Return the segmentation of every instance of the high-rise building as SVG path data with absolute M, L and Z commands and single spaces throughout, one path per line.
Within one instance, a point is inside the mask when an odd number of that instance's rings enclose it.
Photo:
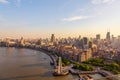
M 82 62 L 88 60 L 92 57 L 92 53 L 91 49 L 86 49 L 88 50 L 85 50 L 79 53 L 81 54 L 77 55 L 80 56 L 78 58 L 79 62 Z
M 116 40 L 115 39 L 114 35 L 112 35 L 111 38 L 112 41 Z
M 97 34 L 96 37 L 97 40 L 100 40 L 100 34 Z
M 89 41 L 87 37 L 83 37 L 83 49 L 88 49 L 89 48 L 88 43 Z
M 107 32 L 106 36 L 106 40 L 110 40 L 110 32 Z
M 118 40 L 120 40 L 120 35 L 118 35 Z
M 90 42 L 87 44 L 89 44 L 89 48 L 92 48 L 93 44 L 92 41 L 88 41 Z
M 78 40 L 81 40 L 81 35 L 79 35 Z
M 23 46 L 24 44 L 24 40 L 22 36 L 20 40 L 20 45 Z
M 87 37 L 83 37 L 83 44 L 86 45 L 88 44 L 88 38 Z
M 55 42 L 55 35 L 53 33 L 51 36 L 51 42 Z

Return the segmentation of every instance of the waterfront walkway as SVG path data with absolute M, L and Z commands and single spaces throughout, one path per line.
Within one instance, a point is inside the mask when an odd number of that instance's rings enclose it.
M 113 76 L 113 74 L 109 72 L 104 70 L 92 71 L 84 71 L 76 70 L 71 68 L 71 69 L 68 70 L 73 74 L 79 75 L 80 74 L 98 74 L 96 73 L 100 74 L 105 77 L 109 76 Z
M 71 69 L 70 68 L 70 72 L 73 74 L 95 74 L 100 72 L 98 71 L 82 71 Z
M 57 61 L 56 63 L 57 58 L 58 57 L 56 57 L 49 52 L 41 49 L 38 50 L 42 52 L 43 52 L 50 56 L 50 57 L 52 61 L 52 64 L 53 62 L 55 69 L 57 66 Z
M 110 72 L 104 70 L 100 70 L 99 73 L 100 74 L 106 77 L 107 76 L 112 76 L 114 75 Z

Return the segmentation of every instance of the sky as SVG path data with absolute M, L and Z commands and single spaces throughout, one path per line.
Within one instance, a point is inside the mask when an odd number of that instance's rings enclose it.
M 0 38 L 7 38 L 5 37 L 13 38 L 18 38 L 22 36 L 25 38 L 44 38 L 49 37 L 52 35 L 50 34 L 55 34 L 56 37 L 67 37 L 69 36 L 74 37 L 78 37 L 79 35 L 84 36 L 91 37 L 95 37 L 96 34 L 101 34 L 101 37 L 105 37 L 105 36 L 108 30 L 109 31 L 115 36 L 120 35 L 120 0 L 0 0 Z

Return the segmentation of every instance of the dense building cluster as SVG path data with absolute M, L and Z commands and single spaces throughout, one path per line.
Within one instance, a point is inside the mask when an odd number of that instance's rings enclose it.
M 33 47 L 45 49 L 55 54 L 57 54 L 63 57 L 73 61 L 82 62 L 88 60 L 92 58 L 96 58 L 100 57 L 105 58 L 111 60 L 116 60 L 120 62 L 120 58 L 119 60 L 120 54 L 120 36 L 117 37 L 119 38 L 110 35 L 110 32 L 107 32 L 106 37 L 105 39 L 101 39 L 101 37 L 99 33 L 98 35 L 97 33 L 96 38 L 92 38 L 84 37 L 79 36 L 78 38 L 70 38 L 72 37 L 64 38 L 55 38 L 55 35 L 53 34 L 52 33 L 51 38 L 43 39 L 35 39 L 29 40 L 31 39 L 24 39 L 22 36 L 21 39 L 8 39 L 10 38 L 2 39 L 0 40 L 0 44 L 1 46 L 5 46 L 10 47 L 8 46 L 19 47 L 30 47 L 35 48 Z

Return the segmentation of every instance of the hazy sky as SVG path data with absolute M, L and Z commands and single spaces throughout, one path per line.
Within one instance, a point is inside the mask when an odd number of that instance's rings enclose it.
M 104 37 L 107 31 L 109 31 L 116 36 L 120 34 L 120 0 L 0 0 L 0 37 L 2 38 L 7 37 L 14 38 L 18 38 L 22 36 L 28 38 L 37 38 L 41 37 L 43 38 L 48 37 L 53 33 L 58 37 L 65 37 L 70 36 L 75 37 L 79 35 L 86 36 L 91 36 L 95 37 L 96 34 L 101 34 L 102 37 Z

